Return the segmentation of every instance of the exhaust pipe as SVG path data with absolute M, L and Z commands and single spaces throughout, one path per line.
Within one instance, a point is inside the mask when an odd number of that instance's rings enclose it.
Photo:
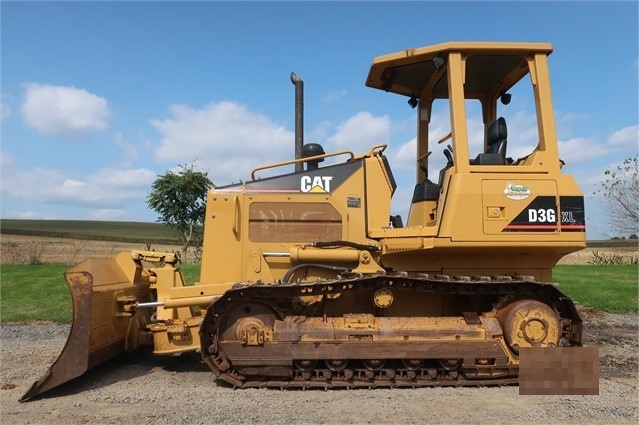
M 302 157 L 302 150 L 304 142 L 303 139 L 303 130 L 304 132 L 303 123 L 304 114 L 303 107 L 304 109 L 303 98 L 303 82 L 293 71 L 290 77 L 291 81 L 295 86 L 295 159 L 298 159 Z M 295 172 L 299 172 L 303 171 L 303 164 L 300 162 L 295 164 Z

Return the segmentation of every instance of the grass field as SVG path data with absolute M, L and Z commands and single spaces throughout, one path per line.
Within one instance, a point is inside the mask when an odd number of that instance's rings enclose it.
M 583 306 L 614 313 L 633 312 L 638 312 L 638 265 L 601 265 L 595 266 L 573 265 L 556 266 L 553 272 L 553 278 L 560 285 L 560 289 Z
M 50 321 L 64 323 L 70 323 L 72 316 L 71 296 L 62 273 L 72 267 L 63 265 L 3 265 L 0 269 L 0 319 L 1 323 L 12 322 L 25 322 Z M 200 267 L 193 265 L 186 265 L 181 268 L 187 283 L 192 284 L 198 280 Z
M 68 323 L 72 316 L 70 295 L 62 275 L 69 266 L 49 265 L 26 266 L 22 265 L 4 265 L 0 270 L 0 318 L 3 323 L 12 322 L 50 321 Z M 583 306 L 614 313 L 637 312 L 638 298 L 638 290 L 637 286 L 638 270 L 636 266 L 609 266 L 568 265 L 556 267 L 554 273 L 556 282 L 560 284 L 561 290 Z M 191 284 L 198 281 L 200 267 L 196 265 L 186 265 L 181 267 L 187 283 Z
M 63 277 L 63 272 L 69 268 L 68 266 L 55 265 L 37 266 L 3 265 L 0 271 L 0 319 L 3 323 L 15 321 L 35 321 L 48 320 L 56 322 L 70 322 L 72 315 L 72 309 L 70 295 Z

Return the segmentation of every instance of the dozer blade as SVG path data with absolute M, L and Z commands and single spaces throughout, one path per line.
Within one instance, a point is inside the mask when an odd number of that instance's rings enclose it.
M 73 306 L 73 317 L 70 333 L 63 349 L 58 358 L 40 379 L 20 398 L 20 402 L 26 401 L 84 374 L 88 370 L 122 353 L 134 350 L 140 345 L 140 330 L 149 322 L 148 309 L 135 309 L 135 302 L 146 302 L 150 300 L 151 294 L 148 277 L 144 275 L 141 265 L 133 260 L 130 251 L 119 254 L 115 259 L 88 259 L 64 273 L 71 294 Z

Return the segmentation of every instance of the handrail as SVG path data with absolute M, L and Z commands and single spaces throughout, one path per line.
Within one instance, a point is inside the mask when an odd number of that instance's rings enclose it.
M 387 148 L 387 144 L 380 144 L 376 145 L 371 148 L 370 155 L 373 156 L 376 154 L 382 154 L 385 150 Z
M 251 175 L 251 180 L 256 180 L 255 176 L 255 172 L 263 170 L 297 163 L 317 160 L 334 156 L 345 155 L 350 155 L 350 160 L 354 160 L 354 155 L 352 151 L 340 151 L 335 153 L 324 154 L 292 160 L 267 165 L 258 167 L 252 170 Z

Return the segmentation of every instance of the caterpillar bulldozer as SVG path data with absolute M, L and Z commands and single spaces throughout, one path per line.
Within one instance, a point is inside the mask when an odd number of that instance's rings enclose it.
M 562 257 L 585 247 L 584 197 L 574 179 L 561 171 L 548 70 L 549 43 L 449 42 L 375 57 L 364 85 L 405 97 L 416 113 L 415 184 L 407 216 L 391 215 L 391 199 L 397 187 L 386 145 L 374 145 L 365 154 L 342 151 L 325 153 L 321 144 L 303 142 L 299 129 L 301 80 L 294 74 L 290 75 L 296 87 L 296 143 L 294 160 L 256 167 L 245 182 L 213 188 L 208 192 L 200 280 L 192 285 L 185 282 L 174 254 L 143 251 L 124 252 L 111 259 L 88 259 L 64 273 L 73 301 L 73 321 L 66 346 L 51 367 L 20 399 L 29 400 L 114 357 L 147 346 L 160 356 L 198 351 L 216 378 L 238 388 L 261 387 L 291 388 L 469 386 L 518 384 L 519 352 L 524 347 L 581 347 L 582 322 L 572 300 L 552 281 L 552 269 Z M 508 116 L 506 107 L 513 97 L 529 100 L 531 107 L 525 120 L 518 114 Z M 429 163 L 441 165 L 431 177 Z M 507 118 L 517 131 L 508 131 Z

